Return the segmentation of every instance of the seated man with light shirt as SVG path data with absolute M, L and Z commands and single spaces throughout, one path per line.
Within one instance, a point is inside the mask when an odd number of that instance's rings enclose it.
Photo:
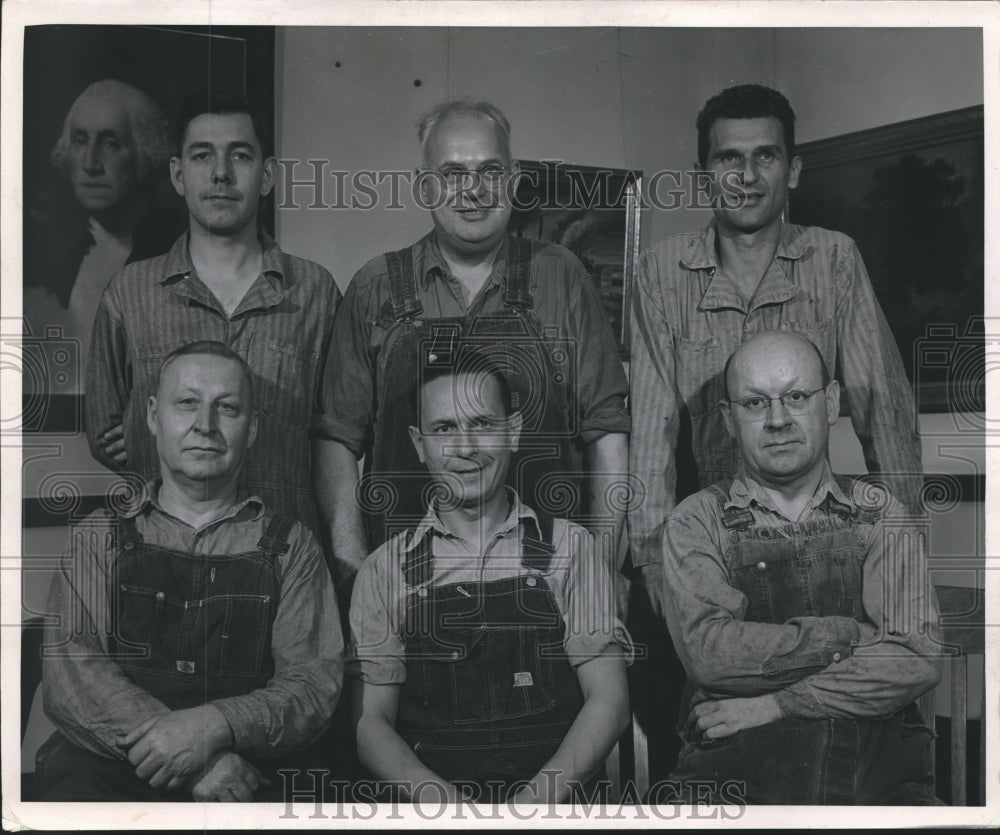
M 585 528 L 527 507 L 505 483 L 521 425 L 521 414 L 512 410 L 510 386 L 498 364 L 480 349 L 453 343 L 445 349 L 424 347 L 417 393 L 418 425 L 409 427 L 412 441 L 434 484 L 427 513 L 415 526 L 392 537 L 363 563 L 353 591 L 349 661 L 359 758 L 376 777 L 394 783 L 408 799 L 492 802 L 562 802 L 594 778 L 629 720 L 625 668 L 632 651 L 630 639 L 616 616 L 612 574 Z

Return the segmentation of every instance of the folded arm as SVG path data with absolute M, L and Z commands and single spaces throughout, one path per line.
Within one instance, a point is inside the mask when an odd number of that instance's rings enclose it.
M 705 691 L 722 695 L 754 695 L 776 691 L 849 655 L 860 636 L 860 626 L 852 617 L 796 617 L 782 624 L 743 621 L 748 602 L 743 594 L 730 585 L 722 554 L 726 545 L 707 523 L 715 509 L 702 507 L 702 512 L 691 512 L 695 504 L 674 514 L 667 522 L 664 537 L 664 603 L 670 635 L 690 678 Z M 714 498 L 706 495 L 700 500 L 714 504 Z

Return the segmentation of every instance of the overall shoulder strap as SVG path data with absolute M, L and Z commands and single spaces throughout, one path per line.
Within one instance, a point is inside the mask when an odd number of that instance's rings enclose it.
M 527 310 L 533 308 L 533 299 L 530 293 L 531 263 L 534 251 L 534 243 L 531 239 L 520 237 L 509 237 L 508 264 L 508 273 L 502 301 L 505 306 L 519 310 Z
M 433 567 L 433 557 L 431 548 L 433 532 L 429 527 L 420 540 L 414 546 L 413 541 L 414 530 L 406 531 L 403 548 L 407 549 L 407 554 L 402 566 L 402 571 L 406 582 L 409 587 L 416 587 L 427 583 L 431 580 Z
M 144 541 L 142 535 L 138 530 L 136 524 L 135 517 L 129 517 L 117 516 L 117 544 L 119 548 L 123 548 L 130 550 Z
M 258 548 L 266 554 L 273 556 L 278 556 L 287 552 L 290 546 L 288 539 L 294 520 L 276 514 L 270 519 L 264 533 L 258 542 Z
M 748 508 L 725 507 L 729 500 L 730 489 L 733 483 L 731 479 L 714 483 L 706 489 L 716 500 L 722 515 L 723 524 L 727 530 L 744 530 L 755 524 L 752 514 Z
M 417 297 L 415 273 L 413 266 L 413 246 L 400 250 L 385 253 L 389 284 L 390 296 L 392 303 L 394 317 L 397 321 L 414 318 L 422 313 L 423 308 Z
M 551 562 L 555 550 L 553 544 L 554 517 L 550 514 L 543 512 L 535 512 L 538 520 L 537 526 L 532 519 L 525 519 L 525 529 L 522 541 L 522 564 L 525 568 L 541 572 L 547 571 Z

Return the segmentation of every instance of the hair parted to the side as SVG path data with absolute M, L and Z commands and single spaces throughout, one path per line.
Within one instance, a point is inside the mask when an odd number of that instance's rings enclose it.
M 165 371 L 175 360 L 187 356 L 216 356 L 225 358 L 238 364 L 247 383 L 251 405 L 254 401 L 253 374 L 245 359 L 233 349 L 224 343 L 213 340 L 200 340 L 187 343 L 173 350 L 162 362 L 157 380 L 157 391 Z
M 706 166 L 709 149 L 709 136 L 713 123 L 719 119 L 744 119 L 773 117 L 778 119 L 782 126 L 786 153 L 789 159 L 795 154 L 794 128 L 795 115 L 786 97 L 777 90 L 758 84 L 746 84 L 727 88 L 708 100 L 697 116 L 696 124 L 698 137 L 698 160 L 702 168 Z
M 449 341 L 447 346 L 422 350 L 417 379 L 414 388 L 414 405 L 419 416 L 422 391 L 424 387 L 435 380 L 462 375 L 466 375 L 482 380 L 490 379 L 496 384 L 507 418 L 518 410 L 514 405 L 512 388 L 501 364 L 479 345 L 461 340 Z
M 138 180 L 145 181 L 149 175 L 169 159 L 173 149 L 170 127 L 167 117 L 153 99 L 137 87 L 114 79 L 104 79 L 90 84 L 79 95 L 68 110 L 63 123 L 61 134 L 50 154 L 50 160 L 56 168 L 67 169 L 72 116 L 81 103 L 90 100 L 112 101 L 121 105 L 127 114 L 138 159 Z
M 511 155 L 511 147 L 510 143 L 511 129 L 509 121 L 501 109 L 487 101 L 478 101 L 463 97 L 449 100 L 436 105 L 433 109 L 419 117 L 416 123 L 418 139 L 421 145 L 422 152 L 426 153 L 427 144 L 436 126 L 446 119 L 457 116 L 477 115 L 488 118 L 500 128 L 508 159 Z
M 183 153 L 184 136 L 189 125 L 196 117 L 206 114 L 226 115 L 231 114 L 247 114 L 250 118 L 264 157 L 273 156 L 274 151 L 270 129 L 256 109 L 243 97 L 223 92 L 211 91 L 203 91 L 186 95 L 179 108 L 176 129 L 174 154 Z

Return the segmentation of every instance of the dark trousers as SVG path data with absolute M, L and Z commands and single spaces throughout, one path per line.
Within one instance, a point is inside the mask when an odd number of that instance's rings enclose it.
M 40 747 L 36 760 L 35 776 L 39 801 L 111 802 L 192 802 L 190 791 L 183 789 L 168 791 L 154 788 L 135 774 L 134 767 L 127 761 L 103 757 L 76 746 L 57 731 Z M 301 753 L 280 758 L 254 760 L 253 764 L 272 785 L 260 788 L 254 797 L 254 802 L 284 802 L 285 777 L 278 771 L 292 768 L 305 776 L 306 771 L 326 768 L 320 746 L 315 746 Z M 307 778 L 296 777 L 297 782 Z

